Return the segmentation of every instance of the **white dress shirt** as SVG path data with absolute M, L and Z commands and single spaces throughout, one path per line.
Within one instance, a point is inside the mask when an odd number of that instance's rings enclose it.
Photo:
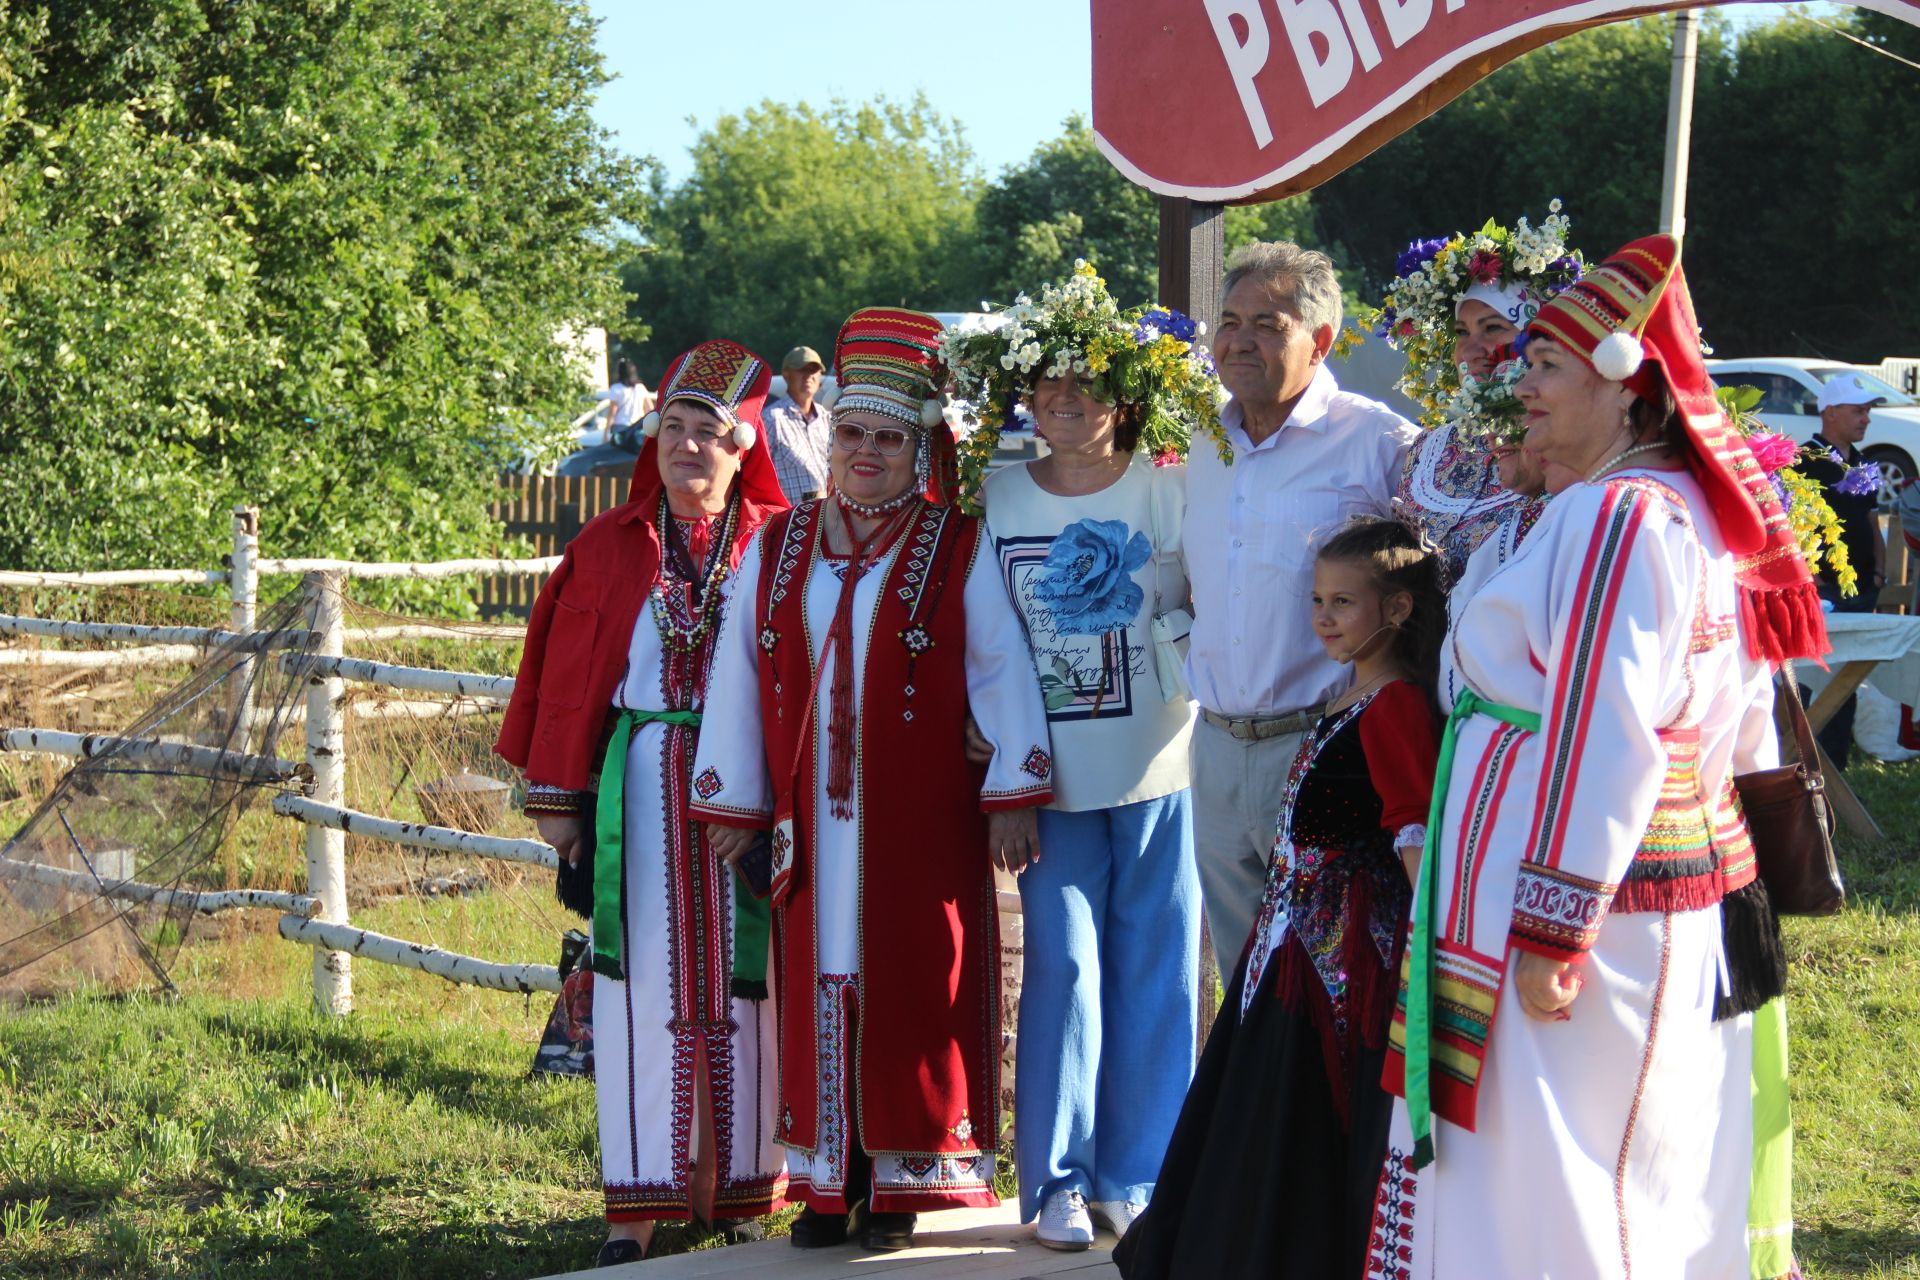
M 1311 597 L 1314 555 L 1326 536 L 1354 514 L 1388 514 L 1406 454 L 1419 433 L 1414 425 L 1376 401 L 1342 390 L 1323 363 L 1282 428 L 1256 445 L 1244 431 L 1239 405 L 1229 402 L 1221 412 L 1234 459 L 1224 465 L 1211 439 L 1196 432 L 1189 457 L 1184 541 L 1195 617 L 1187 663 L 1188 681 L 1201 707 L 1229 716 L 1278 716 L 1320 703 L 1346 686 L 1349 672 L 1326 656 L 1313 631 Z

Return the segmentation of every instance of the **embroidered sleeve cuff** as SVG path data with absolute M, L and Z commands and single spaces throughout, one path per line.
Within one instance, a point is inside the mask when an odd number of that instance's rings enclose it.
M 1427 828 L 1425 824 L 1415 823 L 1401 826 L 1394 839 L 1395 848 L 1420 847 L 1425 845 L 1427 837 Z
M 593 809 L 596 798 L 594 792 L 573 790 L 528 781 L 523 809 L 529 815 L 556 815 L 571 816 L 589 812 Z
M 1012 791 L 988 791 L 981 794 L 980 811 L 987 813 L 1042 806 L 1052 802 L 1053 796 L 1052 786 L 1048 783 Z
M 701 802 L 697 800 L 689 806 L 689 816 L 695 821 L 715 825 L 765 831 L 772 827 L 772 812 Z
M 1515 906 L 1509 941 L 1514 947 L 1551 959 L 1576 961 L 1591 949 L 1618 885 L 1591 881 L 1556 868 L 1530 863 L 1522 866 L 1516 888 Z

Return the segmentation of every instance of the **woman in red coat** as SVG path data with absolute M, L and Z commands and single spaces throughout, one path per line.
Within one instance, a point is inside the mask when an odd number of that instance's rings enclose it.
M 710 340 L 676 359 L 663 380 L 627 503 L 590 521 L 572 544 L 535 605 L 517 682 L 496 751 L 526 772 L 529 813 L 560 856 L 562 897 L 592 917 L 596 1088 L 609 1240 L 599 1256 L 602 1265 L 643 1258 L 656 1220 L 748 1219 L 776 1208 L 785 1196 L 784 1160 L 773 1138 L 775 1018 L 766 978 L 767 911 L 714 855 L 702 827 L 687 815 L 692 770 L 719 617 L 741 555 L 765 518 L 786 505 L 758 425 L 770 378 L 766 363 L 735 343 Z

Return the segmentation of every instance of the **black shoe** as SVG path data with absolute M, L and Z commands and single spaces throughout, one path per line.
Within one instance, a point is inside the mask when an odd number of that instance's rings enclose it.
M 912 1248 L 916 1214 L 903 1212 L 889 1213 L 874 1212 L 868 1215 L 861 1237 L 861 1246 L 870 1251 L 898 1251 Z
M 641 1261 L 646 1258 L 646 1247 L 639 1242 L 631 1239 L 619 1238 L 606 1241 L 599 1251 L 594 1264 L 596 1268 L 612 1266 Z
M 820 1214 L 809 1205 L 792 1224 L 790 1230 L 790 1241 L 795 1247 L 808 1249 L 832 1247 L 844 1243 L 848 1234 L 848 1216 L 844 1214 Z
M 707 1225 L 729 1244 L 739 1244 L 765 1240 L 765 1232 L 760 1222 L 752 1218 L 722 1218 L 714 1220 Z

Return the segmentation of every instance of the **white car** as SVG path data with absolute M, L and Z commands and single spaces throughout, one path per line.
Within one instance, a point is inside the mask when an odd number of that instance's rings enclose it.
M 1883 483 L 1880 502 L 1886 506 L 1904 481 L 1917 475 L 1915 459 L 1920 459 L 1920 404 L 1869 370 L 1835 361 L 1804 358 L 1778 357 L 1706 361 L 1706 368 L 1713 381 L 1720 386 L 1752 386 L 1764 395 L 1756 413 L 1768 427 L 1802 444 L 1818 432 L 1822 423 L 1815 403 L 1821 386 L 1838 375 L 1851 375 L 1885 396 L 1885 404 L 1872 408 L 1866 436 L 1859 446 L 1866 459 L 1880 465 Z

